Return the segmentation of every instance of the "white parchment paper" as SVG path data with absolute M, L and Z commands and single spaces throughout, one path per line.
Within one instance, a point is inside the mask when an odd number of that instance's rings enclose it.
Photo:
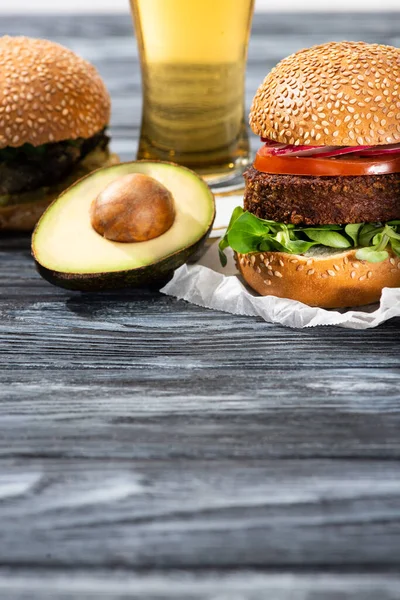
M 282 299 L 272 296 L 261 297 L 251 291 L 237 274 L 233 259 L 232 253 L 229 254 L 228 265 L 224 269 L 220 265 L 218 255 L 218 244 L 214 243 L 196 265 L 184 265 L 176 271 L 172 280 L 162 288 L 161 292 L 200 306 L 240 315 L 257 316 L 262 317 L 266 322 L 277 323 L 294 328 L 312 327 L 319 325 L 335 325 L 347 328 L 360 329 L 372 328 L 389 319 L 400 315 L 400 288 L 392 289 L 385 288 L 382 293 L 380 304 L 372 305 L 354 310 L 329 310 L 311 307 L 302 303 L 287 299 Z

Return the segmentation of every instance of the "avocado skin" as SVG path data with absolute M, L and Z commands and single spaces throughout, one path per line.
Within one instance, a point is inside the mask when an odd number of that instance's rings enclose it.
M 130 288 L 134 288 L 143 286 L 164 280 L 170 276 L 172 272 L 185 263 L 194 254 L 201 250 L 205 243 L 211 232 L 215 217 L 215 207 L 214 214 L 209 228 L 202 238 L 192 245 L 180 250 L 156 263 L 135 269 L 116 272 L 92 273 L 87 274 L 65 273 L 52 270 L 46 268 L 41 265 L 35 260 L 36 268 L 40 275 L 46 280 L 53 285 L 74 291 L 91 292 L 97 292 L 119 290 Z

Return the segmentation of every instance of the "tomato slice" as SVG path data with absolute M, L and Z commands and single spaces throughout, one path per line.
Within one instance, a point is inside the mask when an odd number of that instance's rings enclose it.
M 268 148 L 264 146 L 257 152 L 254 163 L 254 168 L 259 171 L 271 174 L 277 174 L 300 175 L 325 177 L 334 176 L 351 176 L 374 175 L 394 173 L 400 173 L 400 156 L 392 157 L 387 156 L 364 158 L 349 157 L 336 158 L 300 157 L 278 156 L 273 156 L 268 153 Z

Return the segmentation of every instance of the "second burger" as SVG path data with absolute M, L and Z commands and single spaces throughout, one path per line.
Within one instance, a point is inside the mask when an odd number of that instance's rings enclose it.
M 78 179 L 98 168 L 119 162 L 118 156 L 109 153 L 109 138 L 106 131 L 110 116 L 110 97 L 100 76 L 93 66 L 68 49 L 51 41 L 21 37 L 4 36 L 0 41 L 0 231 L 30 231 L 51 201 Z

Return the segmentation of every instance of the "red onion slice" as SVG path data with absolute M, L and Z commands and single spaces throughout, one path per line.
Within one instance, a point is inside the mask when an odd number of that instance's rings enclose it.
M 291 146 L 282 150 L 278 150 L 273 154 L 278 155 L 286 155 L 292 157 L 298 157 L 315 156 L 321 157 L 335 155 L 344 149 L 331 146 Z
M 260 140 L 268 146 L 286 146 L 286 144 L 284 144 L 271 140 L 270 139 L 261 137 Z
M 319 146 L 309 146 L 305 145 L 301 146 L 287 145 L 281 144 L 274 146 L 268 144 L 266 148 L 269 154 L 273 156 L 303 156 L 319 154 L 319 153 L 335 147 Z
M 367 149 L 360 152 L 360 156 L 369 157 L 375 156 L 392 155 L 400 154 L 400 144 L 391 144 L 393 145 L 381 146 L 373 146 Z
M 393 144 L 385 146 L 374 146 L 370 145 L 356 146 L 322 146 L 300 145 L 281 144 L 265 138 L 260 139 L 265 143 L 268 153 L 272 156 L 308 157 L 333 158 L 349 154 L 356 154 L 361 157 L 369 157 L 387 155 L 393 155 L 400 154 L 400 144 Z
M 366 151 L 373 146 L 359 146 L 357 147 L 336 147 L 335 146 L 333 150 L 329 150 L 325 153 L 320 153 L 318 156 L 326 158 L 340 156 L 355 153 L 360 153 L 360 148 L 362 151 Z

